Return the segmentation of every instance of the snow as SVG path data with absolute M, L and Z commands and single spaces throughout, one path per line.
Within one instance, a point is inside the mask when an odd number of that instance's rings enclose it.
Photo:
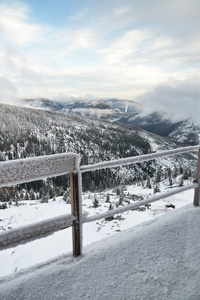
M 178 193 L 183 192 L 189 189 L 193 189 L 198 187 L 198 183 L 193 183 L 193 184 L 183 187 L 173 189 L 170 191 L 166 193 L 162 193 L 162 195 L 158 194 L 144 200 L 138 201 L 135 202 L 126 206 L 119 207 L 114 210 L 105 212 L 104 214 L 96 215 L 97 216 L 88 217 L 83 220 L 83 222 L 92 222 L 103 218 L 107 218 L 112 216 L 115 214 L 123 213 L 124 212 L 132 209 L 136 209 L 140 207 L 140 206 L 147 205 L 153 202 L 158 201 L 161 197 L 162 199 L 167 198 Z
M 24 245 L 20 245 L 14 248 L 0 251 L 0 276 L 4 276 L 42 262 L 55 257 L 72 251 L 72 239 L 71 228 L 59 231 L 48 237 L 33 241 Z M 179 208 L 193 202 L 194 190 L 189 190 L 182 193 L 171 196 L 168 198 L 160 200 L 151 204 L 151 206 L 143 211 L 134 210 L 125 212 L 122 214 L 115 215 L 114 219 L 108 222 L 104 219 L 94 222 L 83 224 L 83 246 L 85 246 L 109 236 L 132 227 L 145 221 L 150 220 L 162 214 L 171 212 L 173 208 L 166 208 L 166 204 L 172 204 Z M 71 213 L 71 205 L 65 203 L 61 197 L 57 197 L 55 201 L 49 199 L 49 203 L 42 203 L 38 200 L 30 201 L 19 201 L 19 207 L 13 203 L 8 209 L 1 210 L 0 227 L 0 232 L 4 233 L 10 229 L 14 229 L 22 226 L 26 226 L 30 224 L 43 222 L 47 219 L 60 217 L 62 215 Z M 89 219 L 93 216 L 97 216 L 108 211 L 110 203 L 113 205 L 115 207 L 119 197 L 114 190 L 109 190 L 99 193 L 86 192 L 82 194 L 83 212 L 83 220 L 87 214 Z M 137 195 L 146 199 L 152 197 L 154 192 L 153 188 L 149 189 L 136 185 L 124 186 L 124 197 L 123 206 L 118 207 L 124 207 L 128 205 L 125 200 L 129 200 L 131 204 L 137 203 L 133 200 L 130 200 L 132 195 Z M 160 182 L 160 190 L 167 193 L 175 188 L 169 188 L 167 181 Z M 94 197 L 99 200 L 99 207 L 95 208 L 93 206 Z M 191 185 L 191 179 L 185 182 L 185 187 Z M 107 192 L 110 196 L 110 202 L 106 203 Z M 175 185 L 179 183 L 179 178 L 176 179 Z
M 128 299 L 141 300 L 170 299 L 177 300 L 200 299 L 199 278 L 200 274 L 199 237 L 200 224 L 199 219 L 200 207 L 195 207 L 191 204 L 182 208 L 140 224 L 128 230 L 111 236 L 84 248 L 84 254 L 78 258 L 74 258 L 70 255 L 63 255 L 56 259 L 35 267 L 32 267 L 20 272 L 1 279 L 0 284 L 0 289 L 1 299 L 11 300 L 34 299 L 52 300 L 61 299 L 75 300 L 80 299 Z

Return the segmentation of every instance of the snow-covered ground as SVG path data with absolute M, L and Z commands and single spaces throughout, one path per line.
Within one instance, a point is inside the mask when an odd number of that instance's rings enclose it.
M 0 294 L 2 300 L 36 300 L 40 299 L 45 300 L 84 300 L 88 299 L 111 300 L 129 299 L 140 300 L 153 300 L 158 299 L 167 300 L 171 299 L 176 300 L 196 300 L 200 299 L 200 291 L 199 284 L 200 270 L 199 266 L 200 262 L 199 249 L 200 243 L 199 239 L 200 225 L 199 219 L 200 215 L 200 207 L 195 207 L 191 204 L 182 208 L 173 210 L 171 212 L 138 225 L 127 230 L 103 239 L 84 248 L 84 254 L 78 258 L 73 258 L 70 254 L 62 256 L 37 267 L 32 267 L 4 278 L 0 279 Z
M 173 208 L 166 208 L 166 204 L 173 204 L 176 209 L 193 202 L 194 190 L 190 190 L 169 198 L 152 203 L 150 207 L 144 207 L 140 210 L 129 211 L 119 215 L 115 215 L 114 219 L 110 221 L 103 219 L 99 221 L 84 224 L 83 229 L 83 245 L 85 246 L 109 236 L 132 227 L 146 221 L 151 220 L 156 217 L 174 210 Z M 58 256 L 72 251 L 72 243 L 71 228 L 57 232 L 47 238 L 43 238 L 27 244 L 18 246 L 14 248 L 6 250 L 0 252 L 0 276 L 5 276 L 36 264 L 41 263 Z M 40 203 L 40 201 L 20 201 L 18 207 L 14 204 L 7 209 L 1 210 L 0 225 L 0 232 L 21 226 L 64 214 L 65 213 L 70 213 L 71 205 L 64 202 L 62 197 L 58 197 L 55 201 L 51 200 L 47 203 Z M 116 190 L 108 190 L 101 193 L 83 193 L 83 211 L 91 215 L 98 214 L 107 211 L 111 204 L 114 209 L 119 199 L 119 195 L 117 195 Z M 134 185 L 135 186 L 127 186 L 123 188 L 123 205 L 128 205 L 128 200 L 131 204 L 135 195 L 145 198 L 153 194 L 153 189 L 149 189 Z M 167 184 L 164 182 L 160 184 L 160 191 L 168 190 Z M 100 204 L 97 208 L 92 207 L 95 197 Z M 107 196 L 109 193 L 109 203 L 106 203 Z M 190 181 L 184 183 L 189 185 Z

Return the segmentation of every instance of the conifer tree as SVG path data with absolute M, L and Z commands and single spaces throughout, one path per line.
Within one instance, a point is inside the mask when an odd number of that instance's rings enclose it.
M 108 192 L 106 198 L 106 203 L 109 203 L 110 201 L 110 196 Z
M 96 208 L 99 206 L 99 202 L 95 196 L 93 203 L 93 207 Z
M 113 208 L 112 202 L 111 204 L 110 202 L 109 209 L 110 210 L 114 209 Z
M 147 188 L 151 189 L 151 185 L 150 178 L 148 175 L 146 187 Z

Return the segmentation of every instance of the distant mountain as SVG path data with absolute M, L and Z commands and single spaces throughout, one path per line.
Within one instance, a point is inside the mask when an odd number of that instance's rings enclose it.
M 143 129 L 161 136 L 168 137 L 179 124 L 182 124 L 182 122 L 173 123 L 169 120 L 167 120 L 163 119 L 161 115 L 157 113 L 153 113 L 149 115 L 145 116 L 143 116 L 139 113 L 135 113 L 135 114 L 123 116 L 119 121 L 128 124 L 139 127 Z
M 94 118 L 107 120 L 112 122 L 116 121 L 135 126 L 164 137 L 167 137 L 172 140 L 193 145 L 198 144 L 200 137 L 200 124 L 195 124 L 188 120 L 182 120 L 178 122 L 172 122 L 170 119 L 166 120 L 160 113 L 153 113 L 145 116 L 136 102 L 127 100 L 113 99 L 102 99 L 98 100 L 84 99 L 78 99 L 73 97 L 64 102 L 56 101 L 52 101 L 43 98 L 33 99 L 23 99 L 23 103 L 28 107 L 37 108 L 53 111 L 74 114 L 81 116 L 94 117 Z
M 38 98 L 36 99 L 23 99 L 22 102 L 28 107 L 40 109 L 43 109 L 51 111 L 74 114 L 81 116 L 85 116 L 103 119 L 107 119 L 113 121 L 117 120 L 122 117 L 124 113 L 122 111 L 117 105 L 114 107 L 108 104 L 110 103 L 106 101 L 92 100 L 83 100 L 74 98 L 68 99 L 68 102 L 51 101 L 47 99 L 42 98 Z
M 169 135 L 169 138 L 176 141 L 187 144 L 195 145 L 199 144 L 200 140 L 200 125 L 196 123 L 188 121 L 184 121 L 180 123 L 179 123 Z
M 142 116 L 139 112 L 131 115 L 127 115 L 118 120 L 124 123 L 139 127 L 145 130 L 153 133 L 170 139 L 181 143 L 193 145 L 198 145 L 200 138 L 200 124 L 195 123 L 189 120 L 184 120 L 177 122 L 173 122 L 169 119 L 165 119 L 161 114 L 155 113 L 146 116 Z

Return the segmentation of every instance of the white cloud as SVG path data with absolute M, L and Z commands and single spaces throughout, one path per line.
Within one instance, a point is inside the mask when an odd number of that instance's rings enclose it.
M 31 7 L 16 1 L 10 1 L 0 4 L 0 69 L 5 78 L 9 78 L 16 86 L 20 95 L 25 97 L 27 93 L 35 93 L 39 96 L 46 96 L 54 94 L 65 93 L 81 95 L 90 93 L 96 96 L 111 96 L 132 99 L 171 77 L 182 80 L 199 73 L 199 55 L 200 49 L 199 32 L 190 29 L 195 28 L 194 24 L 199 24 L 198 11 L 199 2 L 195 0 L 185 1 L 169 1 L 169 5 L 162 1 L 143 1 L 127 0 L 125 4 L 120 0 L 100 1 L 100 2 L 90 1 L 76 14 L 66 17 L 60 27 L 47 24 L 45 26 L 35 22 L 33 18 Z M 177 10 L 179 6 L 184 9 L 181 13 Z M 193 34 L 182 35 L 186 31 Z
M 74 21 L 80 20 L 81 19 L 88 13 L 88 9 L 84 9 L 84 10 L 75 15 L 70 16 L 70 18 Z
M 129 10 L 131 8 L 127 7 L 120 7 L 115 10 L 114 11 L 114 15 L 117 15 L 118 18 L 121 14 L 122 15 L 126 14 Z
M 118 37 L 113 43 L 112 41 L 111 45 L 107 48 L 99 50 L 99 53 L 103 55 L 104 60 L 109 64 L 115 64 L 123 62 L 123 60 L 127 58 L 132 54 L 138 51 L 140 46 L 143 41 L 150 38 L 151 34 L 146 30 L 131 30 L 122 35 L 119 39 Z
M 155 37 L 155 39 L 153 40 L 151 45 L 149 45 L 148 50 L 151 51 L 158 51 L 163 49 L 167 49 L 175 46 L 176 42 L 177 41 L 173 40 L 169 37 L 165 36 L 160 36 L 162 37 Z
M 173 120 L 174 121 L 179 121 L 190 118 L 194 121 L 200 122 L 200 116 L 199 118 L 200 110 L 200 76 L 193 76 L 189 78 L 184 80 L 176 80 L 172 79 L 165 83 L 157 85 L 153 90 L 145 93 L 137 98 L 138 102 L 146 113 L 147 114 L 155 112 L 161 112 L 165 117 Z
M 188 64 L 193 62 L 194 64 L 199 61 L 200 44 L 199 39 L 195 38 L 191 38 L 188 42 L 180 38 L 176 38 L 166 35 L 159 35 L 154 31 L 150 31 L 146 29 L 142 30 L 134 30 L 128 31 L 118 38 L 111 42 L 109 46 L 98 51 L 105 64 L 118 64 L 124 66 L 129 65 L 142 64 L 148 66 L 153 64 L 161 66 L 166 69 L 162 71 L 166 72 L 167 71 L 166 67 L 170 67 L 169 68 L 168 72 L 177 72 L 173 66 L 180 66 L 189 69 L 190 67 Z
M 70 54 L 74 51 L 83 50 L 81 49 L 88 50 L 97 46 L 98 43 L 95 31 L 91 28 L 84 28 L 80 29 L 72 30 L 64 29 L 60 31 L 60 32 L 56 34 L 57 39 L 58 37 L 57 44 L 60 44 L 62 51 L 59 53 L 66 54 L 64 55 Z
M 13 6 L 9 6 L 2 4 L 0 4 L 0 32 L 4 38 L 15 43 L 19 45 L 23 45 L 31 42 L 38 38 L 39 34 L 41 30 L 40 26 L 35 24 L 31 24 L 28 19 L 27 15 L 28 11 L 28 7 L 24 5 L 22 5 L 18 3 Z

